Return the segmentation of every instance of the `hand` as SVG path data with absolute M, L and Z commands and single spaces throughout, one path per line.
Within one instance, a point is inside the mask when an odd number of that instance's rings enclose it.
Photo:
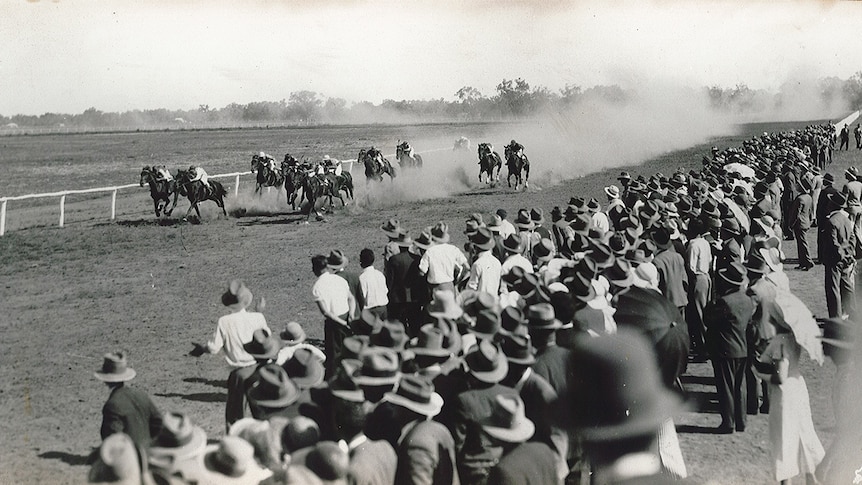
M 199 357 L 208 352 L 207 347 L 204 345 L 197 343 L 193 343 L 194 348 L 187 354 L 190 356 L 195 357 Z

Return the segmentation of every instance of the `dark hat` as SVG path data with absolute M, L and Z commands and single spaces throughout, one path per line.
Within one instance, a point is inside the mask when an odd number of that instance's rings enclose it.
M 559 411 L 564 413 L 579 435 L 587 442 L 611 442 L 633 437 L 655 435 L 663 423 L 681 408 L 681 399 L 661 383 L 656 357 L 645 338 L 635 331 L 622 328 L 615 334 L 575 342 L 575 349 L 570 355 L 569 367 L 586 371 L 570 374 L 566 392 L 559 401 Z
M 616 178 L 619 180 L 631 180 L 632 177 L 631 177 L 630 173 L 626 171 L 622 171 L 618 177 Z
M 466 221 L 466 227 L 463 233 L 469 237 L 471 237 L 476 234 L 480 227 L 479 223 L 476 221 L 471 219 Z
M 634 277 L 629 263 L 625 259 L 617 258 L 612 266 L 604 271 L 603 275 L 607 278 L 609 282 L 619 287 L 628 287 L 633 283 Z
M 746 269 L 740 262 L 732 262 L 727 266 L 718 270 L 718 276 L 724 281 L 729 284 L 737 287 L 742 286 L 745 282 L 747 274 Z
M 218 445 L 211 445 L 207 447 L 203 462 L 206 470 L 217 475 L 204 477 L 202 483 L 257 483 L 270 476 L 272 472 L 258 465 L 254 456 L 254 447 L 245 440 L 234 436 L 224 436 Z
M 665 249 L 669 248 L 672 244 L 671 235 L 671 231 L 667 227 L 663 226 L 658 227 L 653 229 L 652 234 L 652 239 L 658 248 Z
M 576 232 L 586 234 L 589 230 L 592 224 L 592 220 L 590 216 L 586 214 L 577 214 L 571 222 L 570 227 Z
M 433 243 L 431 236 L 429 231 L 423 230 L 417 238 L 413 242 L 413 246 L 418 248 L 427 250 Z
M 496 242 L 491 231 L 486 227 L 477 229 L 477 230 L 470 239 L 470 241 L 473 245 L 482 250 L 490 250 L 494 248 L 496 244 Z
M 370 347 L 365 349 L 360 353 L 359 368 L 355 370 L 352 376 L 354 382 L 361 386 L 379 386 L 394 385 L 398 380 L 400 376 L 400 361 L 396 352 L 392 349 L 380 347 Z
M 526 316 L 528 320 L 528 327 L 530 330 L 537 329 L 548 330 L 560 328 L 562 324 L 555 316 L 554 307 L 549 303 L 538 303 L 528 307 L 527 309 Z
M 495 439 L 509 443 L 523 443 L 530 439 L 535 431 L 535 424 L 526 417 L 524 402 L 517 394 L 497 394 L 492 402 L 490 415 L 480 421 L 483 431 Z
M 400 247 L 408 247 L 412 246 L 414 241 L 409 235 L 405 233 L 400 233 L 397 237 L 394 243 Z
M 506 219 L 507 215 L 507 211 L 504 209 L 500 208 L 495 211 L 495 214 L 501 218 L 502 219 Z
M 97 370 L 94 374 L 96 378 L 104 382 L 125 382 L 131 380 L 136 376 L 136 371 L 128 366 L 126 354 L 123 350 L 116 352 L 105 354 L 103 364 L 100 370 Z
M 265 329 L 258 329 L 253 332 L 251 341 L 243 345 L 243 349 L 250 355 L 257 360 L 271 360 L 276 358 L 283 345 L 281 339 L 271 334 Z
M 746 261 L 745 267 L 748 274 L 753 273 L 762 274 L 767 273 L 770 268 L 764 258 L 760 256 L 760 252 L 755 252 L 750 254 Z
M 327 258 L 327 268 L 334 270 L 339 270 L 345 267 L 348 261 L 347 255 L 346 257 L 341 250 L 332 250 Z
M 482 339 L 478 343 L 465 357 L 464 360 L 468 367 L 470 375 L 482 382 L 489 383 L 496 383 L 506 376 L 508 369 L 508 363 L 505 356 L 499 347 L 489 340 Z
M 286 408 L 295 402 L 299 397 L 299 391 L 294 382 L 292 382 L 284 369 L 276 363 L 271 363 L 261 367 L 258 371 L 259 379 L 255 384 L 247 393 L 250 404 L 257 406 L 268 408 Z
M 526 273 L 523 267 L 519 266 L 513 266 L 509 272 L 501 276 L 501 281 L 510 285 L 511 286 L 516 285 L 524 277 Z
M 366 308 L 361 311 L 359 318 L 349 323 L 351 328 L 351 329 L 355 335 L 370 335 L 379 331 L 383 324 L 382 320 L 377 315 Z
M 321 480 L 327 483 L 337 483 L 346 482 L 349 466 L 349 454 L 333 441 L 322 441 L 315 444 L 313 448 L 301 450 L 291 455 L 291 466 L 305 467 Z M 288 477 L 295 478 L 289 470 Z
M 729 234 L 738 235 L 742 232 L 738 221 L 734 218 L 726 218 L 722 220 L 721 229 Z
M 390 403 L 401 406 L 420 414 L 430 417 L 436 416 L 442 408 L 443 404 L 443 399 L 438 393 L 434 392 L 434 384 L 426 377 L 418 375 L 403 375 L 398 382 L 395 391 L 387 392 L 384 396 L 383 400 Z
M 222 296 L 222 304 L 234 310 L 245 309 L 251 304 L 253 297 L 252 293 L 241 280 L 235 279 L 230 281 L 228 289 Z
M 501 322 L 501 326 L 499 332 L 501 335 L 526 334 L 526 326 L 527 321 L 522 312 L 517 306 L 508 306 L 502 310 L 500 318 Z
M 431 240 L 437 243 L 448 243 L 450 239 L 448 225 L 442 221 L 439 221 L 431 228 L 430 232 Z
M 516 218 L 513 224 L 520 229 L 529 230 L 534 229 L 535 225 L 534 221 L 531 219 L 530 214 L 526 209 L 519 210 Z
M 377 332 L 371 334 L 370 339 L 370 345 L 374 346 L 390 348 L 399 351 L 403 350 L 408 340 L 404 326 L 402 322 L 394 320 L 384 321 L 382 325 Z
M 511 363 L 525 365 L 531 365 L 536 362 L 532 349 L 530 335 L 518 334 L 512 334 L 502 337 L 501 348 L 508 361 Z
M 554 248 L 553 243 L 550 239 L 546 238 L 542 238 L 538 243 L 533 246 L 532 250 L 532 254 L 536 260 L 541 261 L 547 261 L 551 260 L 554 256 Z
M 608 239 L 608 246 L 616 257 L 620 257 L 624 256 L 626 252 L 629 248 L 628 240 L 623 232 L 613 232 Z
M 823 182 L 826 183 L 833 183 L 834 181 L 834 176 L 832 173 L 828 173 L 828 172 L 823 175 Z
M 613 264 L 614 258 L 614 254 L 608 245 L 598 240 L 590 240 L 589 248 L 586 255 L 590 259 L 595 262 L 596 268 L 603 269 L 608 267 Z
M 530 212 L 530 220 L 536 225 L 540 225 L 545 222 L 543 210 L 540 208 L 533 208 Z
M 279 335 L 283 343 L 287 345 L 295 345 L 304 342 L 307 337 L 306 333 L 298 322 L 292 321 L 287 323 L 284 329 Z
M 634 268 L 641 264 L 649 262 L 653 259 L 647 256 L 645 250 L 641 248 L 631 249 L 627 251 L 624 257 Z
M 294 353 L 291 358 L 284 363 L 283 367 L 289 376 L 299 388 L 304 389 L 316 386 L 322 382 L 324 377 L 324 365 L 308 348 L 299 348 Z
M 493 339 L 499 331 L 501 326 L 500 316 L 495 312 L 485 310 L 487 311 L 481 311 L 476 315 L 474 323 L 466 329 L 471 333 L 481 338 L 486 339 Z
M 524 247 L 522 243 L 521 238 L 516 234 L 510 234 L 502 243 L 503 248 L 507 251 L 520 254 L 524 251 Z
M 586 206 L 587 211 L 590 213 L 597 213 L 600 209 L 601 206 L 596 198 L 591 198 L 588 202 Z

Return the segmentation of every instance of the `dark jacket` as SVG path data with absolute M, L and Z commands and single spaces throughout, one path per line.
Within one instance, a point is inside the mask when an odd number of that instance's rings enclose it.
M 747 329 L 755 310 L 755 305 L 752 299 L 745 291 L 740 290 L 719 297 L 708 304 L 704 312 L 704 320 L 707 328 L 706 343 L 711 355 L 715 358 L 744 358 L 748 357 L 746 334 Z
M 659 274 L 659 288 L 664 296 L 673 303 L 676 307 L 682 307 L 686 306 L 688 301 L 687 290 L 687 273 L 685 267 L 685 262 L 683 256 L 672 248 L 658 252 L 654 257 L 653 262 L 657 269 Z
M 556 474 L 557 466 L 555 459 L 556 453 L 544 443 L 536 442 L 528 442 L 521 444 L 503 456 L 499 463 L 490 471 L 489 478 L 487 483 L 497 485 L 553 485 L 561 483 Z
M 460 481 L 456 469 L 453 437 L 443 424 L 432 421 L 410 422 L 407 426 L 414 426 L 398 441 L 397 455 L 398 459 L 395 483 L 407 485 L 413 484 L 434 485 L 459 485 Z
M 390 303 L 401 303 L 422 302 L 422 295 L 426 292 L 424 288 L 424 278 L 420 275 L 419 268 L 420 257 L 408 251 L 404 251 L 391 257 L 386 263 L 384 267 L 384 272 L 389 290 L 389 296 Z
M 807 193 L 802 193 L 794 199 L 788 214 L 788 227 L 806 230 L 810 228 L 811 226 L 813 215 L 813 204 L 811 196 Z
M 129 435 L 134 442 L 143 449 L 148 449 L 152 440 L 161 430 L 162 422 L 161 414 L 149 396 L 142 391 L 122 385 L 113 390 L 102 411 L 103 417 L 100 431 L 102 440 L 115 433 L 121 432 Z
M 825 266 L 836 266 L 842 261 L 849 261 L 849 259 L 854 258 L 853 224 L 844 211 L 834 211 L 827 219 L 822 229 L 824 232 L 820 254 L 822 262 Z

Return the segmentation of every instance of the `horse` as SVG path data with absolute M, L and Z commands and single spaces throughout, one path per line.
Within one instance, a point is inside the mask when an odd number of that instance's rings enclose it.
M 166 216 L 170 216 L 177 203 L 178 195 L 176 180 L 172 179 L 170 180 L 158 179 L 157 176 L 159 169 L 164 169 L 164 166 L 160 167 L 154 166 L 144 166 L 140 175 L 140 186 L 143 187 L 145 183 L 149 184 L 151 196 L 153 200 L 155 213 L 157 219 L 162 212 Z M 173 197 L 173 203 L 170 209 L 167 209 L 171 194 Z
M 251 173 L 257 173 L 256 182 L 255 194 L 262 195 L 261 189 L 264 187 L 272 187 L 281 188 L 285 182 L 285 177 L 283 171 L 274 170 L 270 169 L 266 160 L 261 158 L 258 154 L 253 154 L 251 162 Z
M 514 176 L 516 181 L 515 190 L 518 190 L 522 182 L 525 189 L 528 188 L 528 182 L 530 170 L 530 164 L 526 155 L 515 153 L 508 145 L 505 149 L 506 164 L 508 169 L 507 182 L 509 187 L 512 188 L 511 180 Z M 522 169 L 526 173 L 522 180 Z
M 400 139 L 396 146 L 396 158 L 398 161 L 401 168 L 421 168 L 423 163 L 422 157 L 418 154 L 411 154 L 412 150 L 408 141 L 401 142 Z
M 314 209 L 318 199 L 325 197 L 329 197 L 329 211 L 332 211 L 333 201 L 333 197 L 338 197 L 344 206 L 344 201 L 340 194 L 339 189 L 337 186 L 338 182 L 334 179 L 338 177 L 333 174 L 312 175 L 308 174 L 303 183 L 303 189 L 304 197 L 309 201 L 309 207 L 307 215 L 307 220 L 309 219 L 312 212 L 313 211 L 319 215 Z
M 462 135 L 460 138 L 456 139 L 453 147 L 453 151 L 470 151 L 470 140 Z
M 486 173 L 488 177 L 485 183 L 490 183 L 493 181 L 499 181 L 501 166 L 502 168 L 502 161 L 498 153 L 494 151 L 489 143 L 480 143 L 478 146 L 478 150 L 479 164 L 480 168 L 478 178 L 481 183 L 483 173 Z M 493 173 L 495 166 L 497 171 L 496 178 Z
M 187 218 L 193 208 L 197 214 L 199 220 L 201 216 L 198 207 L 198 203 L 208 200 L 212 200 L 222 209 L 225 216 L 227 216 L 224 204 L 224 198 L 228 195 L 222 184 L 217 181 L 209 180 L 209 188 L 200 180 L 191 180 L 191 173 L 187 170 L 179 170 L 176 176 L 176 182 L 180 195 L 186 196 L 190 202 L 190 206 L 186 214 Z
M 379 182 L 383 180 L 383 173 L 389 174 L 391 182 L 396 176 L 396 171 L 394 166 L 384 157 L 377 151 L 376 156 L 371 154 L 371 149 L 362 149 L 356 159 L 361 161 L 365 167 L 366 183 L 372 180 Z
M 299 161 L 289 154 L 286 154 L 282 166 L 282 172 L 285 178 L 284 185 L 287 196 L 287 200 L 293 210 L 296 210 L 296 203 L 299 192 L 302 188 L 307 175 L 300 165 Z M 303 197 L 299 199 L 300 204 L 303 199 Z

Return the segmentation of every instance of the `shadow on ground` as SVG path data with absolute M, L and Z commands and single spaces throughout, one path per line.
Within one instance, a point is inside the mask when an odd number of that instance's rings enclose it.
M 222 380 L 218 380 L 202 378 L 198 377 L 189 377 L 183 379 L 183 382 L 192 383 L 199 383 L 209 385 L 215 387 L 226 389 L 227 385 L 226 381 Z
M 59 460 L 71 466 L 85 466 L 91 464 L 94 460 L 94 455 L 80 455 L 56 451 L 50 451 L 39 454 L 39 458 L 48 459 L 54 459 Z
M 184 400 L 197 402 L 216 403 L 220 402 L 223 403 L 227 401 L 227 393 L 209 392 L 205 392 L 203 393 L 193 393 L 189 394 L 171 393 L 157 393 L 154 395 L 161 397 L 166 397 L 171 398 L 176 397 Z

